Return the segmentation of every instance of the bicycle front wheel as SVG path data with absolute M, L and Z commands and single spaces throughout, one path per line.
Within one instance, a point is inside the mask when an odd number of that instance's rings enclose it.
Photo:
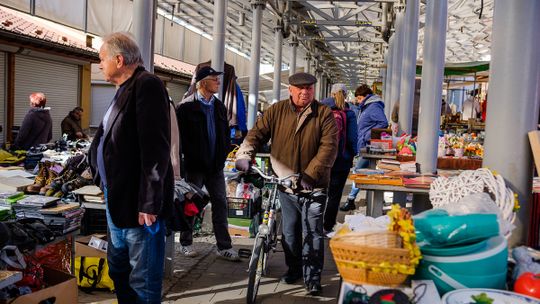
M 249 266 L 249 274 L 247 292 L 247 303 L 251 304 L 255 303 L 261 278 L 263 274 L 267 252 L 266 251 L 266 238 L 262 237 L 256 238 L 256 240 L 252 254 L 251 262 Z

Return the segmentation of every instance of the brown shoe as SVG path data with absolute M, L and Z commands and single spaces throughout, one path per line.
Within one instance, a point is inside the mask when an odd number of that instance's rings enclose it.
M 38 173 L 35 178 L 34 183 L 33 185 L 29 185 L 26 189 L 26 192 L 33 193 L 38 193 L 43 186 L 45 186 L 49 171 L 50 163 L 50 162 L 46 161 L 48 162 L 39 162 L 38 164 L 39 168 Z
M 53 165 L 54 167 L 54 163 L 51 163 L 51 165 L 49 168 L 48 172 L 48 176 L 45 183 L 45 186 L 40 189 L 39 194 L 41 195 L 45 195 L 46 193 L 51 187 L 52 182 L 58 177 L 58 173 L 54 170 L 50 169 Z

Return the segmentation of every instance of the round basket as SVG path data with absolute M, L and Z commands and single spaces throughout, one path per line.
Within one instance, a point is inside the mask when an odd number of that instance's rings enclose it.
M 410 258 L 408 250 L 401 248 L 401 241 L 397 233 L 388 231 L 389 232 L 378 232 L 350 233 L 345 235 L 333 237 L 330 241 L 330 247 L 339 272 L 344 281 L 355 284 L 361 284 L 366 283 L 378 285 L 395 286 L 404 283 L 408 275 L 387 270 L 380 269 L 381 263 L 410 265 Z

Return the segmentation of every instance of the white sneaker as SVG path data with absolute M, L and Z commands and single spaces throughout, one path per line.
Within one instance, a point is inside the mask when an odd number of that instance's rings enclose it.
M 237 252 L 232 248 L 228 248 L 230 249 L 220 250 L 218 249 L 216 252 L 217 256 L 230 261 L 240 261 L 240 258 Z
M 199 253 L 195 250 L 194 250 L 192 245 L 187 245 L 189 246 L 181 246 L 180 249 L 182 254 L 187 257 L 196 257 L 198 254 Z

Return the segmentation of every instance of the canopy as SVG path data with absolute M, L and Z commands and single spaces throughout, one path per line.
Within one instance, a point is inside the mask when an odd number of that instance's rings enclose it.
M 445 76 L 456 75 L 472 75 L 472 74 L 489 70 L 489 61 L 474 61 L 476 62 L 454 63 L 449 63 L 445 64 L 444 73 Z M 417 65 L 416 70 L 416 75 L 421 75 L 422 69 L 422 65 Z

